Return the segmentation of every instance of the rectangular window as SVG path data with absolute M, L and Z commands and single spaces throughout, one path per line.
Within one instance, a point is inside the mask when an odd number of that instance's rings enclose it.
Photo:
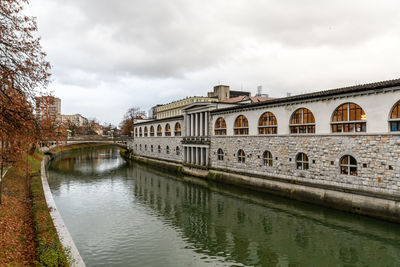
M 391 131 L 399 131 L 398 122 L 391 122 Z

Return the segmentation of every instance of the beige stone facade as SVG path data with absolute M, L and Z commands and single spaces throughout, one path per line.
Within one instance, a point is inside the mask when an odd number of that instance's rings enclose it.
M 72 123 L 79 127 L 81 127 L 88 123 L 88 119 L 79 114 L 75 114 L 71 115 L 59 115 L 60 121 L 63 123 Z
M 157 119 L 164 119 L 183 115 L 182 109 L 185 107 L 190 105 L 194 103 L 215 102 L 219 102 L 217 98 L 207 97 L 200 97 L 194 96 L 196 97 L 189 97 L 185 99 L 179 100 L 168 104 L 157 106 L 156 109 L 157 110 L 156 115 Z

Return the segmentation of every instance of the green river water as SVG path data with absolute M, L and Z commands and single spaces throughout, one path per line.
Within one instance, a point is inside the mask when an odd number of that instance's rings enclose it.
M 179 177 L 164 170 L 125 161 L 120 157 L 118 148 L 103 147 L 63 156 L 52 163 L 49 170 L 49 184 L 57 206 L 87 266 L 400 266 L 400 225 L 385 222 L 286 199 L 188 177 Z

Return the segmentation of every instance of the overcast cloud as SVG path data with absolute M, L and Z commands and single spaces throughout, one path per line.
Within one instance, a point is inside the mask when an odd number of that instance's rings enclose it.
M 399 1 L 381 1 L 355 0 L 351 1 L 291 0 L 204 0 L 200 1 L 176 0 L 148 0 L 144 1 L 130 0 L 32 0 L 28 11 L 37 17 L 43 46 L 53 67 L 53 82 L 49 88 L 62 99 L 62 113 L 67 114 L 80 113 L 84 116 L 118 124 L 129 107 L 138 106 L 147 111 L 151 106 L 194 95 L 204 95 L 219 83 L 230 85 L 233 90 L 243 89 L 255 93 L 257 85 L 262 85 L 265 92 L 275 97 L 284 96 L 286 92 L 299 93 L 390 79 L 399 78 L 400 62 L 399 50 L 400 38 Z

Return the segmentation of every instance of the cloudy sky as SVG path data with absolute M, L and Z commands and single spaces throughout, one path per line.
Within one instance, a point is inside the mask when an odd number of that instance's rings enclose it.
M 383 80 L 400 78 L 400 0 L 371 1 L 367 0 L 338 0 L 332 1 L 310 0 L 148 0 L 32 0 L 27 11 L 37 17 L 42 44 L 52 65 L 53 81 L 49 88 L 54 94 L 62 99 L 62 113 L 67 114 L 80 113 L 87 117 L 118 124 L 129 107 L 137 106 L 147 111 L 151 106 L 194 95 L 205 95 L 216 84 L 227 84 L 234 90 L 247 90 L 255 94 L 257 85 L 262 85 L 265 92 L 274 97 L 284 96 L 288 92 L 295 94 Z

